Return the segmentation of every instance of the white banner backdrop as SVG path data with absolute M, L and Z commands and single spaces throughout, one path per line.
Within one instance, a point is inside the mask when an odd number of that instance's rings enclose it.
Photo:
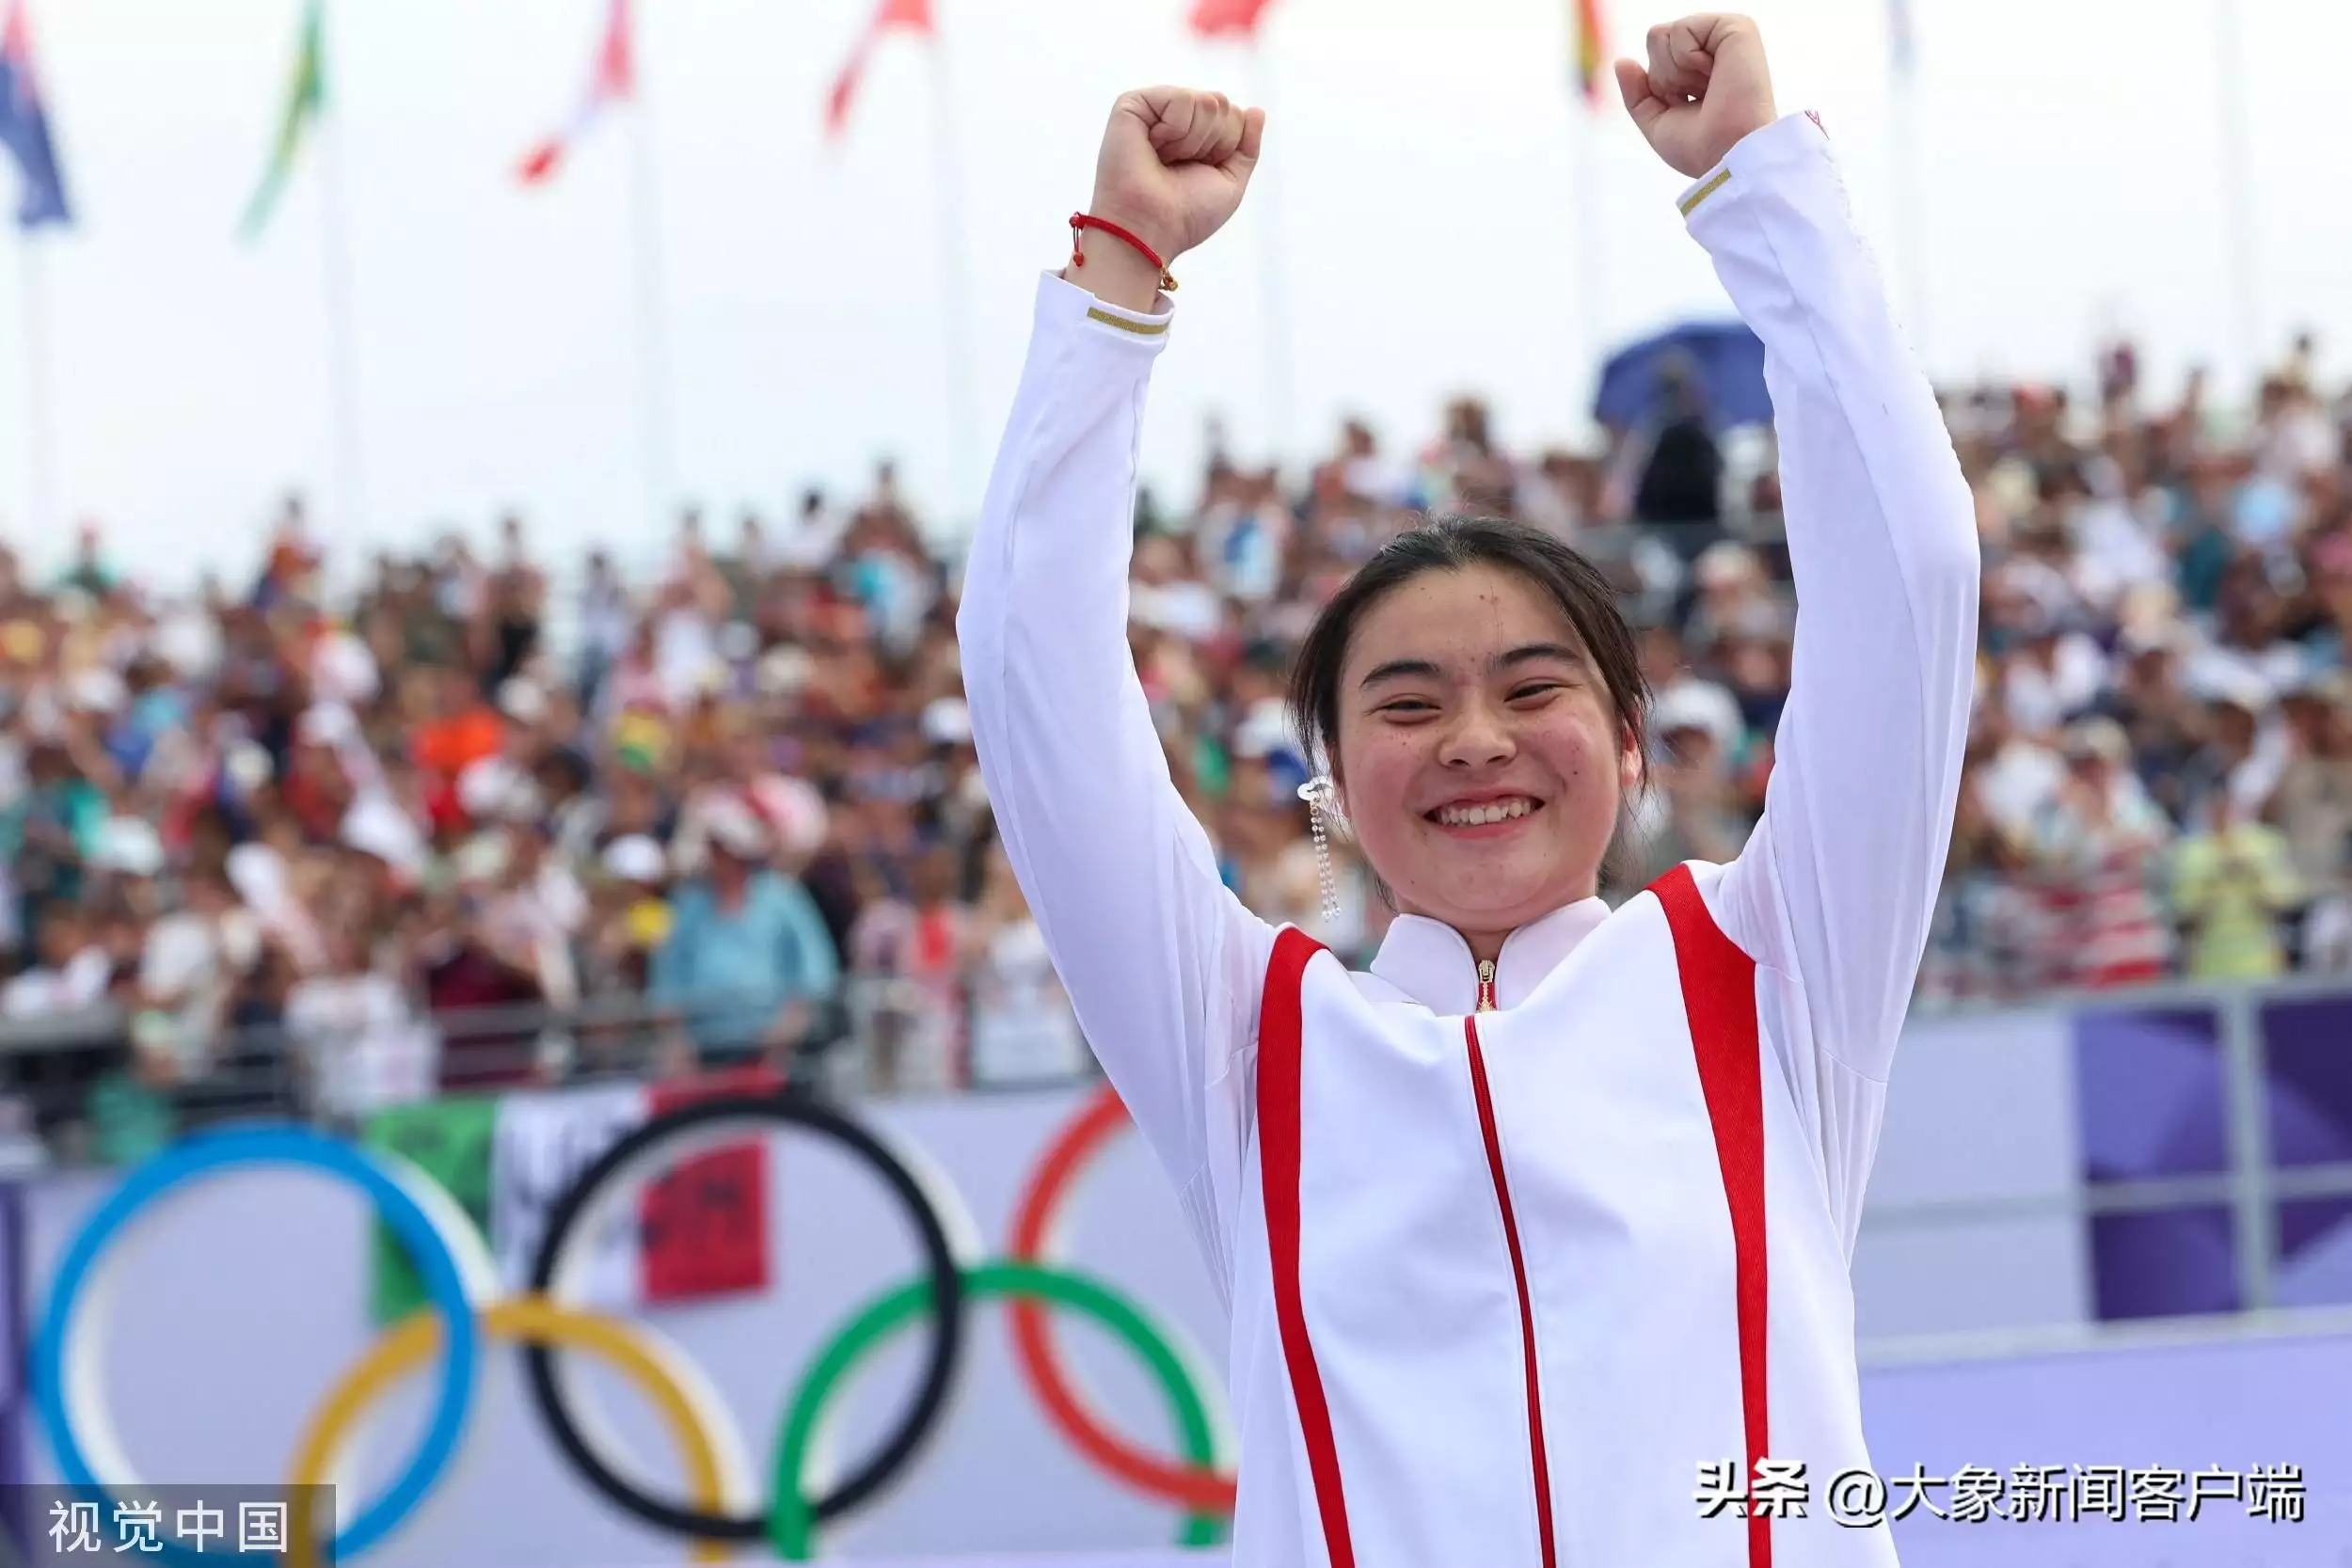
M 310 1414 L 378 1332 L 369 1316 L 372 1222 L 358 1193 L 296 1170 L 230 1173 L 167 1196 L 124 1230 L 104 1355 L 115 1421 L 128 1455 L 148 1480 L 282 1480 Z M 1130 1552 L 1174 1541 L 1176 1511 L 1110 1482 L 1054 1430 L 1014 1363 L 1003 1307 L 972 1307 L 957 1396 L 903 1477 L 825 1539 L 829 1553 L 865 1557 L 997 1551 Z M 791 1394 L 818 1347 L 864 1303 L 916 1275 L 920 1258 L 906 1212 L 866 1168 L 818 1139 L 789 1132 L 770 1143 L 771 1291 L 653 1307 L 639 1314 L 695 1363 L 735 1419 L 759 1499 L 769 1496 L 768 1464 Z M 487 1343 L 459 1456 L 418 1513 L 364 1560 L 374 1568 L 592 1568 L 685 1560 L 682 1544 L 623 1514 L 582 1483 L 541 1425 L 514 1350 Z M 1203 1397 L 1222 1409 L 1222 1315 L 1172 1196 L 1139 1139 L 1120 1135 L 1072 1195 L 1069 1261 L 1152 1311 L 1205 1370 Z M 877 1104 L 857 1114 L 914 1160 L 984 1257 L 1003 1252 L 1014 1204 L 1039 1153 L 1089 1099 L 1066 1090 Z M 1057 1333 L 1079 1380 L 1132 1441 L 1173 1453 L 1176 1438 L 1161 1395 L 1130 1354 L 1083 1322 L 1061 1322 Z M 58 1255 L 113 1179 L 87 1175 L 44 1180 L 25 1192 L 26 1261 L 35 1322 Z M 834 1446 L 846 1470 L 904 1405 L 920 1330 L 901 1335 L 849 1389 Z M 661 1425 L 627 1386 L 591 1365 L 580 1379 L 656 1492 L 680 1500 L 685 1478 Z M 430 1409 L 431 1377 L 421 1373 L 387 1400 L 359 1472 L 363 1503 L 404 1464 Z M 31 1480 L 56 1479 L 49 1447 L 37 1431 L 25 1433 Z
M 371 1224 L 358 1195 L 296 1171 L 234 1173 L 168 1198 L 127 1230 L 105 1356 L 116 1423 L 133 1462 L 157 1481 L 281 1480 L 310 1412 L 377 1333 L 368 1316 Z M 2065 1194 L 2076 1164 L 2066 1018 L 2016 1016 L 1917 1026 L 1901 1057 L 1855 1275 L 1860 1322 L 1875 1337 L 2080 1322 L 2082 1243 L 2074 1221 L 2003 1219 L 1925 1231 L 1880 1222 L 1909 1205 Z M 1002 1307 L 974 1307 L 959 1393 L 911 1469 L 826 1538 L 829 1553 L 918 1567 L 953 1553 L 1078 1554 L 976 1560 L 1007 1568 L 1081 1563 L 1202 1568 L 1214 1556 L 1135 1557 L 1177 1536 L 1176 1512 L 1105 1479 L 1051 1423 L 1012 1356 Z M 733 1418 L 762 1498 L 780 1420 L 815 1352 L 860 1305 L 915 1275 L 919 1256 L 908 1218 L 871 1173 L 822 1141 L 789 1133 L 771 1143 L 768 1216 L 773 1270 L 769 1292 L 651 1308 L 643 1315 L 699 1367 Z M 2181 1441 L 2154 1443 L 2146 1402 L 2165 1401 L 2169 1364 L 2113 1362 L 2150 1393 L 2134 1406 L 2091 1369 L 2059 1357 L 2035 1366 L 1875 1369 L 1865 1379 L 1866 1411 L 1881 1472 L 1964 1464 L 2339 1464 L 2282 1426 L 2280 1445 L 2259 1452 L 2267 1396 L 2233 1406 L 2223 1452 L 2185 1451 L 2203 1402 L 2242 1378 L 2217 1361 L 2174 1402 Z M 457 1462 L 420 1511 L 366 1560 L 379 1568 L 596 1568 L 683 1561 L 682 1544 L 622 1513 L 581 1482 L 539 1422 L 512 1350 L 490 1345 Z M 1165 1181 L 1137 1138 L 1120 1134 L 1074 1190 L 1065 1218 L 1071 1265 L 1103 1280 L 1183 1335 L 1207 1371 L 1206 1397 L 1222 1407 L 1223 1315 Z M 857 1113 L 920 1164 L 982 1257 L 1003 1253 L 1013 1211 L 1041 1152 L 1087 1104 L 1088 1092 L 1060 1090 L 878 1104 Z M 1058 1331 L 1078 1376 L 1121 1433 L 1164 1454 L 1176 1443 L 1161 1395 L 1122 1348 L 1082 1322 Z M 26 1192 L 26 1259 L 35 1320 L 57 1255 L 111 1180 L 87 1176 L 40 1181 Z M 845 1468 L 867 1453 L 911 1387 L 919 1329 L 892 1345 L 854 1385 L 834 1435 Z M 657 1422 L 617 1382 L 591 1369 L 583 1379 L 656 1492 L 681 1498 L 682 1472 Z M 430 1404 L 428 1380 L 417 1377 L 388 1401 L 358 1481 L 372 1497 L 405 1458 Z M 1956 1529 L 1939 1539 L 1899 1530 L 1910 1568 L 1974 1568 L 1988 1546 Z M 2249 1568 L 2293 1568 L 2325 1560 L 2275 1555 L 2328 1535 L 2314 1523 L 2228 1546 Z M 2118 1564 L 2076 1551 L 2096 1530 L 2085 1526 L 2057 1557 L 2026 1554 L 2026 1529 L 2004 1563 Z M 34 1480 L 55 1475 L 46 1442 L 27 1433 Z M 2053 1426 L 2041 1389 L 2090 1425 Z

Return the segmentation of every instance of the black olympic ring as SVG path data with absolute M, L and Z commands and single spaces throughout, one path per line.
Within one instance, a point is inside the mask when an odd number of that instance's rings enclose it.
M 963 1343 L 964 1304 L 960 1260 L 938 1208 L 910 1167 L 862 1124 L 800 1092 L 788 1090 L 774 1095 L 729 1097 L 691 1103 L 652 1118 L 620 1140 L 583 1171 L 552 1209 L 532 1265 L 530 1291 L 547 1292 L 569 1234 L 580 1224 L 596 1191 L 649 1160 L 657 1147 L 700 1131 L 723 1131 L 728 1123 L 780 1124 L 821 1135 L 844 1148 L 879 1174 L 914 1219 L 929 1271 L 933 1302 L 926 1359 L 914 1399 L 867 1460 L 808 1506 L 815 1519 L 824 1521 L 850 1512 L 878 1493 L 916 1456 L 951 1393 Z M 754 1541 L 767 1539 L 770 1511 L 764 1506 L 744 1516 L 699 1512 L 652 1497 L 612 1469 L 586 1441 L 566 1403 L 549 1348 L 532 1344 L 524 1353 L 532 1398 L 555 1442 L 590 1483 L 612 1503 L 639 1519 L 675 1533 L 707 1539 Z

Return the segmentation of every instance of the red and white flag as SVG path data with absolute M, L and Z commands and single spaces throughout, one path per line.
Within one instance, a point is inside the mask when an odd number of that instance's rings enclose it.
M 1274 0 L 1195 0 L 1189 20 L 1190 30 L 1203 38 L 1236 37 L 1253 40 L 1264 15 Z
M 827 135 L 837 137 L 844 130 L 867 58 L 874 48 L 890 31 L 898 30 L 930 36 L 935 28 L 930 0 L 877 0 L 876 11 L 834 81 L 829 94 L 826 108 Z
M 531 150 L 521 161 L 517 174 L 527 183 L 540 183 L 551 178 L 572 146 L 586 134 L 610 104 L 628 100 L 633 95 L 634 63 L 629 0 L 609 0 L 605 31 L 588 87 L 573 116 L 560 131 Z

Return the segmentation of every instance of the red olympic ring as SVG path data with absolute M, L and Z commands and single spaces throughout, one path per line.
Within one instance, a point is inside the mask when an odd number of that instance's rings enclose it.
M 1008 1308 L 1019 1365 L 1055 1427 L 1090 1461 L 1142 1493 L 1192 1511 L 1230 1514 L 1236 1501 L 1232 1476 L 1165 1459 L 1119 1436 L 1091 1408 L 1062 1367 L 1050 1316 L 1038 1302 L 1016 1300 Z M 1057 1222 L 1082 1172 L 1108 1142 L 1131 1123 L 1123 1103 L 1108 1085 L 1049 1144 L 1020 1196 L 1009 1240 L 1009 1257 L 1017 1262 L 1055 1266 L 1060 1261 Z

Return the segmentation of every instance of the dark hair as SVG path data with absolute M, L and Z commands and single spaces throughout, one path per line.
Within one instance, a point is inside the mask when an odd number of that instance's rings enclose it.
M 1331 764 L 1336 758 L 1343 665 L 1355 631 L 1367 612 L 1401 585 L 1430 570 L 1461 571 L 1483 565 L 1516 574 L 1548 595 L 1565 613 L 1593 660 L 1617 718 L 1642 755 L 1646 758 L 1650 699 L 1633 633 L 1605 576 L 1582 554 L 1534 526 L 1506 519 L 1446 517 L 1431 519 L 1396 536 L 1354 572 L 1319 613 L 1293 662 L 1288 703 L 1295 730 Z

